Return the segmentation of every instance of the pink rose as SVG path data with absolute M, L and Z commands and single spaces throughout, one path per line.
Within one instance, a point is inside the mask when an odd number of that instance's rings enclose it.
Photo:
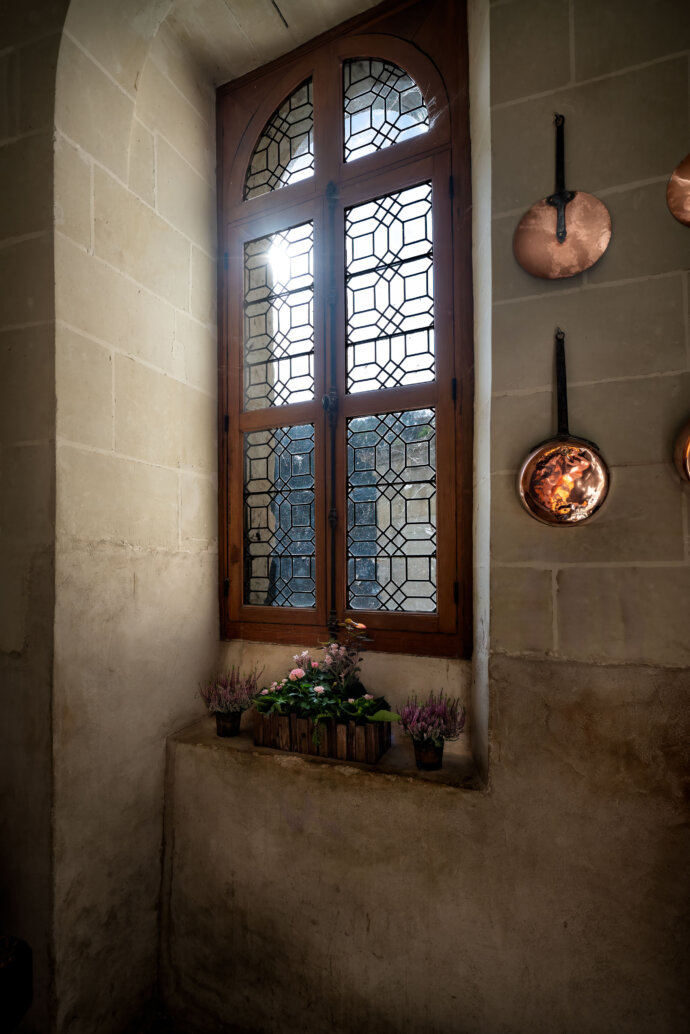
M 305 673 L 303 669 L 299 668 L 294 668 L 289 674 L 289 678 L 292 682 L 300 678 L 303 678 Z
M 261 695 L 267 695 L 269 692 L 269 690 L 265 688 L 261 690 Z
M 317 686 L 315 687 L 314 688 L 314 693 L 319 695 L 324 694 L 325 690 L 323 686 Z
M 353 704 L 355 703 L 355 699 L 353 698 L 348 698 L 348 702 L 349 704 Z
M 311 664 L 312 669 L 318 668 L 318 662 L 314 661 L 312 661 Z
M 331 665 L 333 660 L 331 656 L 327 654 L 324 658 L 324 663 L 327 665 Z
M 369 694 L 364 694 L 364 699 L 367 700 L 372 700 L 374 699 L 373 695 Z

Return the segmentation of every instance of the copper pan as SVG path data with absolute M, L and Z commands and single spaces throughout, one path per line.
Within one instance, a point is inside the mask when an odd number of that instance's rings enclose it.
M 679 474 L 684 480 L 690 482 L 690 421 L 688 421 L 679 433 L 676 439 L 674 451 L 674 463 Z
M 607 207 L 591 194 L 566 190 L 564 166 L 564 115 L 555 114 L 554 119 L 556 130 L 556 176 L 555 193 L 531 206 L 519 222 L 513 238 L 513 250 L 518 263 L 530 274 L 544 279 L 558 279 L 574 276 L 589 268 L 601 258 L 608 246 L 611 236 L 611 219 Z
M 667 187 L 667 203 L 670 211 L 677 220 L 685 225 L 690 225 L 690 154 L 688 154 L 676 168 L 672 174 Z
M 567 392 L 564 341 L 566 335 L 558 328 L 555 335 L 556 355 L 558 421 L 558 434 L 534 447 L 525 460 L 518 475 L 518 491 L 523 506 L 531 516 L 542 523 L 554 526 L 564 526 L 581 523 L 591 517 L 603 504 L 609 489 L 609 471 L 606 463 L 593 442 L 571 435 L 568 428 Z

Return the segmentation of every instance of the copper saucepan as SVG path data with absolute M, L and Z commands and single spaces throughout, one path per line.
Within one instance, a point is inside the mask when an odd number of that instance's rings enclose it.
M 611 236 L 611 218 L 605 204 L 591 194 L 566 190 L 564 164 L 564 115 L 555 114 L 556 140 L 556 173 L 555 192 L 531 207 L 521 219 L 514 233 L 513 248 L 517 261 L 529 274 L 546 279 L 567 278 L 581 273 L 598 261 L 607 249 Z
M 558 433 L 553 437 L 535 446 L 523 463 L 518 478 L 518 489 L 521 502 L 531 517 L 545 524 L 563 526 L 580 523 L 592 516 L 603 504 L 609 488 L 609 471 L 606 463 L 593 442 L 570 435 L 568 428 L 567 391 L 564 344 L 565 334 L 558 328 L 555 335 L 558 419 Z
M 673 172 L 667 186 L 667 204 L 673 216 L 684 225 L 690 225 L 690 153 L 680 163 Z

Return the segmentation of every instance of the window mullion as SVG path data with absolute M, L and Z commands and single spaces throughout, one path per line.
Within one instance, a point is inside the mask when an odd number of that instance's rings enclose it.
M 327 353 L 325 367 L 327 372 L 326 391 L 323 397 L 323 407 L 326 415 L 327 437 L 327 483 L 325 487 L 327 496 L 328 532 L 327 585 L 328 589 L 328 629 L 330 634 L 336 636 L 338 628 L 337 603 L 337 584 L 336 577 L 338 540 L 337 531 L 338 521 L 344 518 L 338 511 L 337 468 L 338 415 L 341 401 L 338 380 L 338 293 L 336 261 L 337 245 L 336 213 L 338 209 L 338 188 L 334 181 L 329 181 L 326 190 L 326 209 L 325 272 L 327 284 L 327 322 L 325 338 Z

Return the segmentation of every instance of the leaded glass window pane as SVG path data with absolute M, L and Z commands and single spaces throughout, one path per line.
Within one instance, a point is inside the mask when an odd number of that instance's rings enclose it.
M 343 71 L 345 162 L 348 162 L 428 131 L 429 127 L 428 112 L 419 87 L 407 73 L 397 66 L 384 60 L 358 58 L 344 62 Z
M 432 196 L 431 184 L 427 182 L 348 209 L 345 218 L 346 240 L 347 332 L 347 390 L 352 393 L 431 381 L 435 378 L 433 283 Z
M 245 410 L 253 410 L 314 399 L 313 268 L 313 227 L 309 222 L 248 242 L 244 250 L 244 350 L 243 365 Z
M 314 607 L 316 577 L 314 479 L 314 426 L 309 424 L 244 433 L 244 604 L 280 607 Z
M 436 454 L 435 410 L 425 409 L 353 418 L 348 421 L 347 557 L 348 605 L 351 609 L 420 612 L 434 612 L 436 608 Z
M 244 194 L 246 200 L 299 181 L 313 175 L 314 166 L 312 82 L 311 77 L 293 92 L 275 112 L 265 127 L 252 156 L 247 172 Z

